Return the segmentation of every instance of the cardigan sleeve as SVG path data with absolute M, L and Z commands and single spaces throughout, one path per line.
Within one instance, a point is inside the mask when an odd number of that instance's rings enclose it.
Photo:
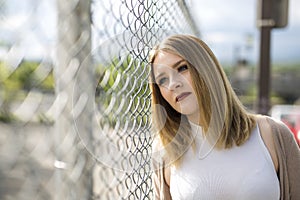
M 280 182 L 281 196 L 280 200 L 300 200 L 300 189 L 299 191 L 300 185 L 300 150 L 298 145 L 292 133 L 285 124 L 282 123 L 269 118 L 269 122 L 271 126 L 274 138 L 274 142 L 277 154 L 279 165 L 278 177 Z
M 172 200 L 171 196 L 170 191 L 169 185 L 166 183 L 164 175 L 164 166 L 163 157 L 158 149 L 158 146 L 160 146 L 155 142 L 152 149 L 154 153 L 152 153 L 152 167 L 153 171 L 152 176 L 153 189 L 154 197 L 155 200 Z

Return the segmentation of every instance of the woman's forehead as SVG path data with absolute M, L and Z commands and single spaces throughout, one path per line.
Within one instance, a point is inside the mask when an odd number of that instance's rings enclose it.
M 172 68 L 175 65 L 180 62 L 185 60 L 183 58 L 173 53 L 164 51 L 159 51 L 155 57 L 153 64 L 155 66 L 167 66 Z

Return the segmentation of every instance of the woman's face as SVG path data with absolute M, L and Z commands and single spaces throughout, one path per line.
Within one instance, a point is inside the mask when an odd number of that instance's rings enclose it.
M 189 120 L 195 123 L 199 123 L 199 108 L 197 98 L 194 91 L 190 71 L 187 63 L 184 59 L 177 55 L 168 52 L 160 51 L 156 56 L 153 65 L 153 70 L 155 81 L 159 88 L 162 96 L 176 111 L 187 116 Z

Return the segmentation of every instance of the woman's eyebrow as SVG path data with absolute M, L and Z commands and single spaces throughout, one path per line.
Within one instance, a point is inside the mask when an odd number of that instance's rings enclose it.
M 159 74 L 155 77 L 153 78 L 156 80 L 165 74 L 164 72 Z
M 175 68 L 181 63 L 185 61 L 184 59 L 181 59 L 175 63 L 171 66 L 171 68 Z M 164 72 L 159 74 L 155 77 L 155 80 L 164 75 L 165 73 Z
M 172 68 L 176 68 L 180 63 L 185 61 L 186 60 L 182 59 L 178 61 L 171 66 Z

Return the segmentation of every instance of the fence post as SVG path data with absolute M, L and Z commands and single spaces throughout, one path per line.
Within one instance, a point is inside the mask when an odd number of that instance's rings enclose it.
M 267 115 L 270 108 L 270 80 L 271 82 L 270 75 L 270 64 L 271 60 L 270 56 L 271 36 L 271 30 L 274 25 L 274 21 L 271 17 L 271 12 L 272 0 L 260 0 L 261 4 L 258 4 L 262 7 L 258 11 L 261 19 L 258 19 L 258 23 L 260 30 L 260 51 L 259 66 L 258 93 L 258 113 Z
M 58 14 L 57 18 L 58 30 L 57 48 L 56 53 L 57 59 L 54 70 L 56 88 L 55 86 L 56 97 L 58 102 L 55 123 L 54 143 L 56 148 L 55 175 L 55 192 L 54 199 L 60 200 L 63 199 L 90 199 L 92 194 L 92 159 L 84 147 L 80 135 L 91 141 L 92 134 L 93 104 L 93 91 L 92 87 L 93 79 L 93 70 L 91 58 L 91 23 L 90 14 L 91 0 L 66 0 L 68 1 L 56 0 L 57 4 Z

